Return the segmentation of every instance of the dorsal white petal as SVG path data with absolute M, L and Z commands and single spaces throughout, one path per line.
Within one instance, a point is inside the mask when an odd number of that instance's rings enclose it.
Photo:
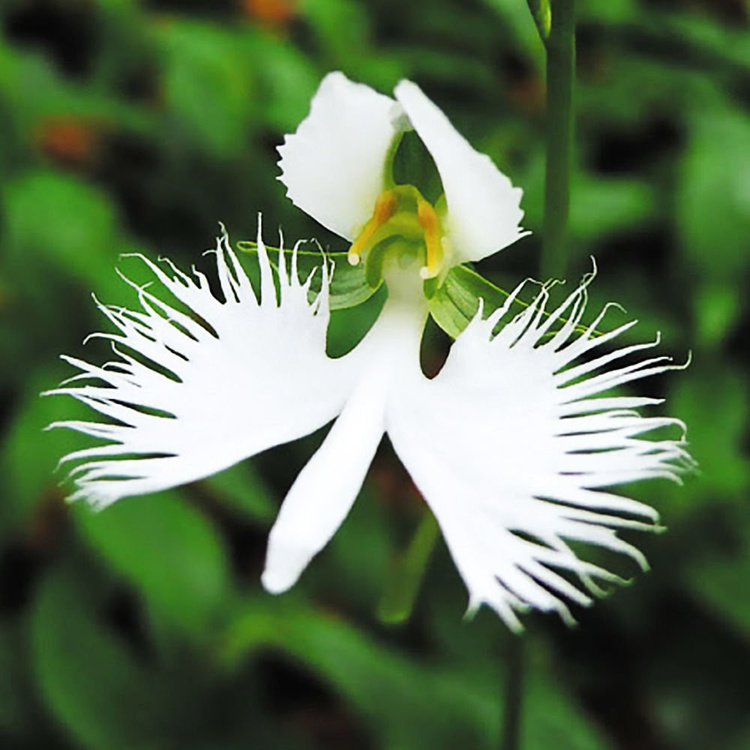
M 253 288 L 224 235 L 218 242 L 215 254 L 220 295 L 215 296 L 203 274 L 188 276 L 170 266 L 171 274 L 144 258 L 160 285 L 171 294 L 187 313 L 167 304 L 145 289 L 137 289 L 140 311 L 99 306 L 119 332 L 97 335 L 113 342 L 117 359 L 101 367 L 68 358 L 82 372 L 51 393 L 70 395 L 107 417 L 106 421 L 56 423 L 105 441 L 103 445 L 77 451 L 64 459 L 81 462 L 72 471 L 78 488 L 74 495 L 101 507 L 126 496 L 152 492 L 200 479 L 259 452 L 310 433 L 332 419 L 341 410 L 351 387 L 353 375 L 350 359 L 331 360 L 326 354 L 328 274 L 324 271 L 322 290 L 315 301 L 308 301 L 309 280 L 301 283 L 295 273 L 288 274 L 282 253 L 276 289 L 268 254 L 259 236 L 258 257 L 261 273 L 260 296 Z
M 350 356 L 360 375 L 352 395 L 321 446 L 297 478 L 284 501 L 269 538 L 265 569 L 261 582 L 272 593 L 283 592 L 293 585 L 312 558 L 326 545 L 343 521 L 355 500 L 384 432 L 386 403 L 394 377 L 418 360 L 419 346 L 425 315 L 421 310 L 403 310 L 389 302 L 370 332 Z
M 341 72 L 333 72 L 324 78 L 312 100 L 310 113 L 294 134 L 286 136 L 284 144 L 279 148 L 281 173 L 280 179 L 287 188 L 287 194 L 294 204 L 332 231 L 351 241 L 372 214 L 377 198 L 384 188 L 386 158 L 398 129 L 395 122 L 402 112 L 394 100 L 376 92 L 368 86 L 350 81 Z
M 568 542 L 585 542 L 625 554 L 645 568 L 644 556 L 615 534 L 621 528 L 653 528 L 659 519 L 652 508 L 611 491 L 619 484 L 655 477 L 675 479 L 691 462 L 685 448 L 682 425 L 678 420 L 639 416 L 632 408 L 653 403 L 653 399 L 616 395 L 598 399 L 593 396 L 632 380 L 666 371 L 674 366 L 640 356 L 646 346 L 630 346 L 591 358 L 585 367 L 575 360 L 607 343 L 607 336 L 575 332 L 585 306 L 585 283 L 554 314 L 560 334 L 550 334 L 549 321 L 541 315 L 548 295 L 544 290 L 529 308 L 492 336 L 499 317 L 475 318 L 456 341 L 440 374 L 429 382 L 418 371 L 400 380 L 390 399 L 385 427 L 396 451 L 435 514 L 457 566 L 469 590 L 471 608 L 486 602 L 513 628 L 519 627 L 515 612 L 529 606 L 569 616 L 566 600 L 586 605 L 599 590 L 596 582 L 618 580 L 614 575 L 577 557 Z M 645 432 L 674 426 L 678 436 L 644 439 Z M 619 357 L 636 360 L 633 364 L 619 365 Z M 563 325 L 559 316 L 573 319 Z
M 446 232 L 454 254 L 454 263 L 479 260 L 504 248 L 526 234 L 519 225 L 525 213 L 519 208 L 523 190 L 513 186 L 509 178 L 501 172 L 487 155 L 477 152 L 454 127 L 442 111 L 412 82 L 403 80 L 396 86 L 395 94 L 409 120 L 435 161 L 442 182 L 448 209 Z

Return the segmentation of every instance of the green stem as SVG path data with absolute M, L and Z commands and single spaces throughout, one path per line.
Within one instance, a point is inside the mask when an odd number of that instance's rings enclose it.
M 551 26 L 546 45 L 547 53 L 547 147 L 543 244 L 541 271 L 543 278 L 562 278 L 565 274 L 567 259 L 566 240 L 569 210 L 569 189 L 571 165 L 571 148 L 573 132 L 573 90 L 575 70 L 575 0 L 551 0 Z
M 501 750 L 517 750 L 520 746 L 522 705 L 523 699 L 524 665 L 524 641 L 523 637 L 513 635 L 509 644 L 507 664 L 508 668 L 508 674 L 506 682 L 505 709 Z
M 413 610 L 421 582 L 424 577 L 430 557 L 439 535 L 439 528 L 436 519 L 429 510 L 425 508 L 425 513 L 406 551 L 391 571 L 378 607 L 378 618 L 386 624 L 400 624 L 408 620 Z
M 569 212 L 571 152 L 573 133 L 573 91 L 575 72 L 575 0 L 527 0 L 547 50 L 547 105 L 546 120 L 547 144 L 543 244 L 540 274 L 545 278 L 563 278 L 566 270 L 567 258 L 566 240 Z M 508 669 L 505 693 L 505 706 L 501 750 L 516 750 L 520 747 L 523 709 L 524 667 L 524 640 L 517 636 L 510 644 L 508 655 Z

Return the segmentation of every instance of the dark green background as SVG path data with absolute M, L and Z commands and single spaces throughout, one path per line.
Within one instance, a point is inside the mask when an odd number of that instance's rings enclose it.
M 465 624 L 466 593 L 441 542 L 411 621 L 402 629 L 380 626 L 374 614 L 389 570 L 420 517 L 422 504 L 387 445 L 383 446 L 350 519 L 292 592 L 278 599 L 263 593 L 259 583 L 267 534 L 279 501 L 324 433 L 267 454 L 207 481 L 155 497 L 127 500 L 101 514 L 66 504 L 55 462 L 83 439 L 63 431 L 40 432 L 46 423 L 81 412 L 68 400 L 37 396 L 71 373 L 56 355 L 83 353 L 82 337 L 104 325 L 89 292 L 108 302 L 135 302 L 113 270 L 135 268 L 121 253 L 165 254 L 187 268 L 211 245 L 222 220 L 235 240 L 252 238 L 261 211 L 270 242 L 281 225 L 288 239 L 316 236 L 333 251 L 346 249 L 287 202 L 277 176 L 275 147 L 299 122 L 322 75 L 336 68 L 387 93 L 401 76 L 416 80 L 467 136 L 525 189 L 526 226 L 536 234 L 481 265 L 481 270 L 506 288 L 538 270 L 543 168 L 544 54 L 524 0 L 437 0 L 430 2 L 329 0 L 273 1 L 5 0 L 0 6 L 0 416 L 0 745 L 4 748 L 392 748 L 499 748 L 507 672 L 514 639 L 487 610 Z M 692 451 L 702 469 L 681 488 L 658 482 L 633 491 L 659 509 L 668 534 L 635 538 L 654 568 L 627 587 L 578 616 L 577 630 L 538 614 L 526 618 L 523 748 L 750 749 L 750 512 L 747 450 L 750 227 L 750 35 L 747 5 L 740 0 L 581 0 L 570 276 L 574 282 L 597 259 L 599 274 L 592 288 L 592 310 L 614 299 L 640 320 L 638 340 L 663 332 L 662 350 L 682 362 L 692 350 L 690 369 L 645 385 L 649 393 L 668 395 L 667 412 L 687 421 Z M 107 347 L 92 341 L 85 356 L 101 362 Z

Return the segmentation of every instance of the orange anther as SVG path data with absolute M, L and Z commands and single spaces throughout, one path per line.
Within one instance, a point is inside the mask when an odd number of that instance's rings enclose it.
M 442 234 L 439 219 L 432 205 L 423 199 L 417 198 L 417 218 L 424 231 L 424 235 L 426 251 L 426 264 L 420 271 L 420 275 L 425 279 L 432 278 L 438 275 L 442 266 L 443 260 Z
M 393 215 L 398 205 L 398 201 L 397 197 L 391 190 L 382 192 L 377 198 L 372 216 L 364 226 L 361 232 L 351 246 L 348 253 L 348 259 L 351 265 L 357 265 L 361 254 L 368 249 L 368 244 L 378 228 L 387 222 Z

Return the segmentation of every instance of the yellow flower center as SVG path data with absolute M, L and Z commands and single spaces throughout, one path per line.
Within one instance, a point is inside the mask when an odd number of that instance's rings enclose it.
M 407 248 L 420 247 L 424 256 L 424 262 L 420 270 L 420 277 L 425 280 L 437 277 L 442 269 L 444 260 L 443 232 L 440 219 L 433 205 L 426 201 L 415 187 L 410 185 L 400 185 L 382 192 L 377 198 L 372 216 L 365 224 L 349 249 L 348 258 L 351 265 L 357 265 L 363 257 L 367 259 L 377 248 L 386 252 L 392 248 L 401 253 Z

